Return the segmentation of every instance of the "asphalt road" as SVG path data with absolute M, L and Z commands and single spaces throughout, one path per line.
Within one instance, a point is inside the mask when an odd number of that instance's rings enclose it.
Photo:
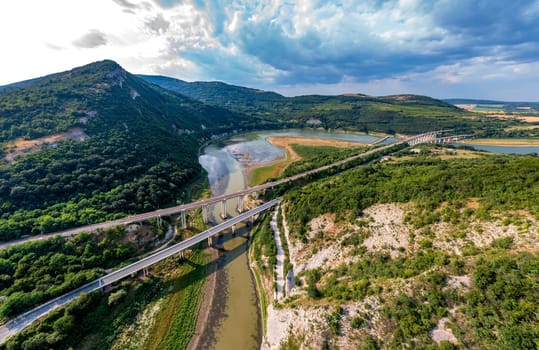
M 408 139 L 379 147 L 374 149 L 319 168 L 304 172 L 290 177 L 267 183 L 241 190 L 234 193 L 226 194 L 190 203 L 130 216 L 115 220 L 83 226 L 76 228 L 58 232 L 30 237 L 24 239 L 12 241 L 0 244 L 0 249 L 3 249 L 30 241 L 48 239 L 57 236 L 71 236 L 83 232 L 92 232 L 121 225 L 127 225 L 159 217 L 167 216 L 182 212 L 189 211 L 226 200 L 242 196 L 279 185 L 285 183 L 337 166 L 341 165 L 354 160 L 412 140 L 427 134 L 421 134 Z
M 18 332 L 33 322 L 56 308 L 64 305 L 74 300 L 82 293 L 88 293 L 113 283 L 186 249 L 238 223 L 246 220 L 250 217 L 268 209 L 279 203 L 282 199 L 278 198 L 237 216 L 190 238 L 153 254 L 136 262 L 102 277 L 72 291 L 54 299 L 10 320 L 4 325 L 0 327 L 0 343 L 4 342 L 9 336 Z M 267 183 L 229 194 L 214 197 L 191 203 L 131 216 L 116 220 L 89 225 L 64 231 L 1 244 L 0 249 L 34 240 L 47 239 L 57 235 L 70 236 L 82 232 L 88 232 L 120 225 L 124 225 L 195 209 L 208 205 L 266 189 L 335 167 L 359 158 L 368 156 L 372 154 L 392 147 L 396 145 L 409 142 L 421 137 L 433 133 L 425 133 L 394 143 L 382 146 L 349 158 L 283 179 Z
M 159 251 L 149 256 L 102 277 L 63 295 L 41 305 L 9 321 L 4 325 L 0 327 L 0 344 L 4 342 L 8 337 L 20 331 L 41 317 L 47 314 L 56 308 L 64 305 L 74 300 L 83 293 L 88 293 L 111 284 L 133 274 L 158 262 L 193 246 L 209 237 L 211 237 L 232 226 L 248 219 L 252 216 L 260 213 L 276 205 L 280 202 L 281 198 L 277 198 L 250 210 L 185 240 L 165 249 Z

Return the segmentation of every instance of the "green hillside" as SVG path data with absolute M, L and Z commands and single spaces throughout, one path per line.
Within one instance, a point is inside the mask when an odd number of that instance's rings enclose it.
M 33 80 L 28 83 L 3 90 L 0 94 L 0 143 L 3 153 L 0 162 L 0 240 L 7 240 L 26 235 L 52 231 L 136 212 L 150 210 L 174 203 L 183 186 L 199 176 L 201 169 L 197 160 L 199 145 L 210 136 L 249 126 L 249 121 L 241 115 L 216 107 L 212 107 L 148 83 L 127 72 L 113 61 L 102 61 L 64 72 Z M 75 135 L 60 140 L 42 138 L 64 132 Z M 38 142 L 34 148 L 26 147 L 24 141 Z
M 458 108 L 449 103 L 424 96 L 410 95 L 402 95 L 375 97 L 358 94 L 331 96 L 313 95 L 309 96 L 285 97 L 275 93 L 231 85 L 219 82 L 189 82 L 161 76 L 139 76 L 147 81 L 207 103 L 250 115 L 277 121 L 289 127 L 322 127 L 328 129 L 342 129 L 369 132 L 400 133 L 411 134 L 438 129 L 454 129 L 465 132 L 491 133 L 509 122 L 493 121 Z
M 394 155 L 390 161 L 363 166 L 290 190 L 283 196 L 282 211 L 277 215 L 285 256 L 285 271 L 293 270 L 295 289 L 274 305 L 279 305 L 267 319 L 268 329 L 283 324 L 291 330 L 280 343 L 296 349 L 312 344 L 325 344 L 326 349 L 345 343 L 349 349 L 536 349 L 539 337 L 538 279 L 539 259 L 537 234 L 539 214 L 539 158 L 531 156 L 512 156 L 446 149 L 439 156 L 426 152 L 418 155 L 404 150 Z M 253 255 L 269 286 L 268 299 L 274 295 L 276 281 L 274 233 L 267 220 L 254 229 Z M 291 321 L 285 318 L 292 313 L 309 320 L 308 328 L 297 318 Z

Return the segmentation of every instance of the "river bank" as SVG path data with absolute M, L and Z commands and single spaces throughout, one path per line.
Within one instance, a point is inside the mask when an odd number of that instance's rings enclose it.
M 247 254 L 249 235 L 247 228 L 239 229 L 235 233 L 229 232 L 214 239 L 214 249 L 218 256 L 211 266 L 204 290 L 203 299 L 199 309 L 195 335 L 189 345 L 189 349 L 201 348 L 218 350 L 259 348 L 262 340 L 263 326 L 261 313 L 266 312 L 259 307 L 264 303 L 256 293 L 255 277 L 250 266 Z M 213 196 L 241 190 L 252 183 L 252 172 L 258 169 L 275 166 L 272 170 L 278 175 L 283 168 L 302 158 L 292 148 L 293 143 L 311 146 L 361 147 L 377 138 L 366 135 L 354 135 L 305 132 L 300 130 L 283 132 L 237 135 L 229 142 L 207 145 L 198 160 L 208 173 L 208 178 L 211 191 Z M 220 222 L 220 205 L 212 209 L 212 222 Z M 227 213 L 233 213 L 236 209 L 236 201 L 227 201 Z M 253 204 L 246 199 L 245 207 Z
M 535 138 L 521 139 L 513 138 L 508 139 L 472 139 L 461 141 L 464 143 L 474 145 L 500 146 L 505 146 L 509 147 L 514 146 L 539 146 L 539 139 Z
M 357 142 L 333 139 L 327 139 L 311 137 L 295 136 L 269 136 L 264 139 L 274 146 L 284 150 L 283 156 L 268 162 L 260 163 L 254 163 L 244 162 L 243 164 L 246 183 L 252 186 L 262 183 L 268 179 L 278 177 L 283 170 L 291 164 L 303 158 L 293 149 L 292 145 L 297 144 L 307 146 L 316 147 L 325 146 L 323 147 L 352 148 L 364 147 L 367 145 Z

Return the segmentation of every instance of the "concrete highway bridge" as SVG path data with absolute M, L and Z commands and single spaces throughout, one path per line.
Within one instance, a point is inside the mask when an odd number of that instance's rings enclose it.
M 28 241 L 46 239 L 59 235 L 65 237 L 84 232 L 93 232 L 112 227 L 139 223 L 151 219 L 157 219 L 176 214 L 180 215 L 182 228 L 187 228 L 187 219 L 186 214 L 193 210 L 202 209 L 202 214 L 205 224 L 209 219 L 210 207 L 216 204 L 220 204 L 221 208 L 220 216 L 224 219 L 228 218 L 227 207 L 227 201 L 232 200 L 237 201 L 236 210 L 240 213 L 244 210 L 243 205 L 245 196 L 269 189 L 281 184 L 287 183 L 328 169 L 333 167 L 342 165 L 359 158 L 366 157 L 374 153 L 379 152 L 400 144 L 407 143 L 411 146 L 423 143 L 449 143 L 445 140 L 453 142 L 458 138 L 468 137 L 472 135 L 444 136 L 439 136 L 450 130 L 441 130 L 421 134 L 393 143 L 380 146 L 365 152 L 319 168 L 308 171 L 289 177 L 248 188 L 233 193 L 216 196 L 206 199 L 145 213 L 130 216 L 115 220 L 87 225 L 63 231 L 36 236 L 0 244 L 0 249 L 4 249 L 8 247 L 24 243 Z M 388 138 L 383 138 L 380 142 Z
M 438 131 L 428 132 L 423 134 L 417 135 L 411 138 L 405 140 L 410 146 L 414 146 L 420 144 L 439 144 L 441 145 L 453 143 L 460 140 L 467 138 L 475 136 L 471 134 L 453 135 L 446 135 L 451 130 L 440 130 Z
M 151 255 L 125 267 L 104 276 L 39 306 L 19 316 L 10 320 L 4 325 L 0 327 L 0 343 L 4 342 L 7 337 L 18 332 L 36 320 L 56 308 L 64 305 L 77 298 L 82 293 L 86 293 L 103 288 L 115 282 L 142 270 L 146 270 L 150 266 L 166 258 L 179 253 L 206 239 L 210 240 L 215 235 L 266 210 L 280 203 L 280 198 L 268 202 L 244 213 L 243 202 L 244 196 L 268 189 L 286 183 L 338 166 L 345 164 L 356 159 L 369 156 L 375 153 L 383 151 L 397 145 L 407 143 L 412 146 L 422 143 L 432 143 L 443 131 L 435 131 L 414 136 L 394 143 L 381 146 L 362 153 L 322 167 L 308 171 L 286 178 L 241 190 L 234 193 L 217 196 L 207 199 L 141 214 L 131 216 L 116 220 L 89 225 L 65 231 L 30 238 L 0 245 L 1 249 L 33 240 L 50 238 L 57 235 L 68 236 L 83 232 L 92 232 L 98 230 L 121 225 L 127 225 L 165 216 L 180 214 L 182 226 L 187 227 L 186 212 L 192 210 L 202 208 L 204 222 L 208 222 L 210 205 L 221 203 L 221 217 L 228 218 L 226 204 L 228 200 L 236 200 L 238 215 L 228 220 L 179 243 Z
M 241 222 L 245 221 L 276 205 L 280 202 L 281 198 L 277 198 L 239 215 L 172 246 L 159 251 L 151 255 L 84 285 L 72 291 L 45 303 L 33 309 L 10 320 L 4 325 L 0 327 L 0 344 L 4 342 L 8 337 L 20 331 L 38 319 L 44 316 L 53 310 L 66 304 L 76 299 L 83 293 L 89 293 L 96 290 L 103 290 L 103 288 L 129 276 L 131 276 L 142 270 L 146 271 L 148 267 L 169 257 L 182 252 L 187 249 L 207 239 L 211 246 L 211 238 L 217 234 L 236 225 Z
M 240 214 L 243 210 L 244 197 L 248 195 L 257 193 L 281 184 L 287 183 L 330 168 L 344 164 L 351 161 L 394 146 L 404 142 L 400 141 L 395 143 L 382 146 L 371 150 L 325 166 L 298 174 L 290 177 L 248 188 L 233 193 L 216 196 L 206 199 L 145 213 L 134 215 L 119 219 L 87 225 L 63 231 L 36 236 L 0 244 L 0 249 L 4 249 L 11 246 L 34 240 L 47 239 L 58 235 L 67 237 L 84 232 L 93 232 L 112 227 L 139 223 L 150 219 L 161 218 L 167 216 L 179 214 L 183 228 L 187 228 L 187 222 L 186 213 L 193 210 L 202 209 L 203 220 L 206 224 L 209 219 L 210 207 L 215 204 L 221 204 L 221 210 L 220 216 L 224 219 L 228 217 L 227 208 L 227 201 L 234 199 L 237 203 L 236 209 Z

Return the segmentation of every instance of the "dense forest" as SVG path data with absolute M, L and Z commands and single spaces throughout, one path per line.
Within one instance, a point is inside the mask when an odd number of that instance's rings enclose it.
M 68 71 L 4 87 L 0 92 L 0 144 L 3 154 L 0 164 L 0 241 L 58 230 L 175 204 L 184 186 L 200 177 L 202 170 L 197 161 L 198 147 L 210 138 L 242 130 L 278 127 L 315 127 L 411 134 L 431 129 L 454 128 L 458 131 L 473 131 L 496 134 L 499 126 L 516 122 L 484 122 L 479 115 L 469 119 L 467 113 L 444 102 L 425 97 L 409 95 L 376 98 L 362 95 L 344 96 L 304 96 L 289 98 L 274 93 L 217 83 L 187 83 L 164 77 L 141 76 L 151 83 L 129 73 L 112 61 L 102 61 Z M 45 139 L 78 129 L 78 136 L 51 140 Z M 33 147 L 25 146 L 25 142 L 37 142 Z
M 115 267 L 130 258 L 135 257 L 153 248 L 154 237 L 126 233 L 124 228 L 119 227 L 96 234 L 80 234 L 70 238 L 57 237 L 43 241 L 30 242 L 0 250 L 0 298 L 2 302 L 0 306 L 0 320 L 4 321 L 25 311 L 32 307 L 65 293 L 97 278 L 105 273 L 105 269 Z
M 335 213 L 340 220 L 350 219 L 361 215 L 363 209 L 376 203 L 408 202 L 412 201 L 417 202 L 420 207 L 432 211 L 445 201 L 457 201 L 472 197 L 481 198 L 481 207 L 477 212 L 486 217 L 491 210 L 510 210 L 527 209 L 535 216 L 539 215 L 539 158 L 531 156 L 513 157 L 495 155 L 478 159 L 457 159 L 453 161 L 444 161 L 437 158 L 423 157 L 410 161 L 388 165 L 377 164 L 360 168 L 344 173 L 340 176 L 315 183 L 296 190 L 290 191 L 284 196 L 286 200 L 294 203 L 287 214 L 293 232 L 300 237 L 304 234 L 305 224 L 312 218 L 325 213 Z
M 216 107 L 212 107 L 148 83 L 128 73 L 113 61 L 102 61 L 4 89 L 0 93 L 0 146 L 4 152 L 0 165 L 0 242 L 23 236 L 53 231 L 173 204 L 185 185 L 197 179 L 202 171 L 197 160 L 199 146 L 210 137 L 260 125 L 256 120 Z M 74 129 L 81 129 L 83 138 L 46 141 L 29 151 L 18 144 Z

